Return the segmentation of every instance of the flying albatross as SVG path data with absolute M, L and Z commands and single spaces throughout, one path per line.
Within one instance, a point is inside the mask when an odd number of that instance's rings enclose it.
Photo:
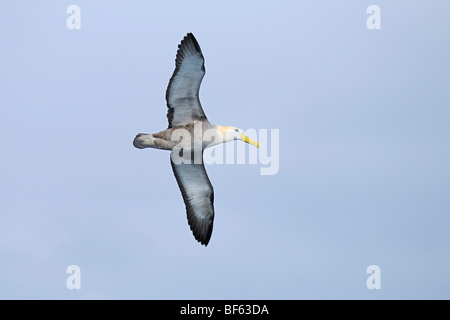
M 166 91 L 166 98 L 168 110 L 167 116 L 169 124 L 166 130 L 152 134 L 139 133 L 134 139 L 133 144 L 137 149 L 152 148 L 171 150 L 171 165 L 185 203 L 188 222 L 196 240 L 207 247 L 212 234 L 214 215 L 214 192 L 203 163 L 203 150 L 208 147 L 234 140 L 241 140 L 259 148 L 259 143 L 246 136 L 241 129 L 234 127 L 214 125 L 209 122 L 206 117 L 199 100 L 199 89 L 205 73 L 204 60 L 199 44 L 192 33 L 188 33 L 179 44 L 175 62 L 176 66 Z

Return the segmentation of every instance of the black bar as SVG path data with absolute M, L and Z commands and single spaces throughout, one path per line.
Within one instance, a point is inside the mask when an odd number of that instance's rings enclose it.
M 172 317 L 179 319 L 251 319 L 275 319 L 289 319 L 294 315 L 298 315 L 300 306 L 303 301 L 291 300 L 158 300 L 154 301 L 148 301 L 152 307 L 153 312 L 160 311 L 169 318 Z

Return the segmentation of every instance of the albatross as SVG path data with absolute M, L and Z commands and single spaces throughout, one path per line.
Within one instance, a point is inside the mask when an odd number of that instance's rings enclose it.
M 213 229 L 214 213 L 214 192 L 213 187 L 209 179 L 203 163 L 203 149 L 234 140 L 241 140 L 259 148 L 259 143 L 245 135 L 242 129 L 234 127 L 211 124 L 208 120 L 204 112 L 199 99 L 199 91 L 202 80 L 205 74 L 204 58 L 198 42 L 192 33 L 188 33 L 178 46 L 175 62 L 175 69 L 168 85 L 166 92 L 168 129 L 152 134 L 138 133 L 132 144 L 138 149 L 153 148 L 167 150 L 171 150 L 171 165 L 185 204 L 188 223 L 196 240 L 206 247 L 209 243 Z

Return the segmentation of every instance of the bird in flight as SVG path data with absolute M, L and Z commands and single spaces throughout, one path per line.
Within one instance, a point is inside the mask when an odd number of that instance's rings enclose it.
M 202 80 L 205 74 L 204 59 L 199 44 L 192 33 L 188 33 L 179 45 L 175 61 L 175 70 L 169 82 L 166 92 L 166 98 L 168 110 L 167 116 L 169 124 L 167 129 L 153 134 L 138 133 L 132 144 L 138 149 L 153 148 L 171 150 L 171 165 L 185 204 L 188 222 L 196 240 L 207 247 L 211 237 L 214 217 L 214 192 L 203 163 L 203 149 L 234 140 L 241 140 L 259 148 L 259 143 L 245 135 L 242 129 L 234 127 L 211 124 L 208 120 L 202 108 L 199 98 L 199 91 Z

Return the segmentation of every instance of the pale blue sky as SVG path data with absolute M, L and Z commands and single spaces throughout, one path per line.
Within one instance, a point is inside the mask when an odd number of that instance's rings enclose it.
M 446 1 L 120 1 L 10 1 L 0 4 L 0 76 L 0 298 L 115 299 L 298 299 L 310 298 L 341 299 L 450 298 L 450 199 L 450 89 L 450 2 Z M 244 128 L 280 129 L 280 166 L 278 175 L 262 176 L 258 165 L 208 165 L 207 170 L 215 189 L 216 220 L 211 241 L 207 249 L 196 242 L 188 227 L 183 200 L 173 177 L 167 151 L 134 149 L 132 141 L 137 132 L 156 132 L 166 128 L 165 88 L 173 71 L 177 45 L 187 32 L 193 32 L 204 53 L 207 72 L 199 94 L 210 122 Z M 81 290 L 67 290 L 65 269 L 73 263 L 81 267 Z M 66 8 L 73 3 L 81 7 L 81 30 L 66 29 Z M 366 29 L 366 8 L 373 3 L 381 7 L 381 30 Z M 367 266 L 380 265 L 382 289 L 373 291 L 366 289 Z

